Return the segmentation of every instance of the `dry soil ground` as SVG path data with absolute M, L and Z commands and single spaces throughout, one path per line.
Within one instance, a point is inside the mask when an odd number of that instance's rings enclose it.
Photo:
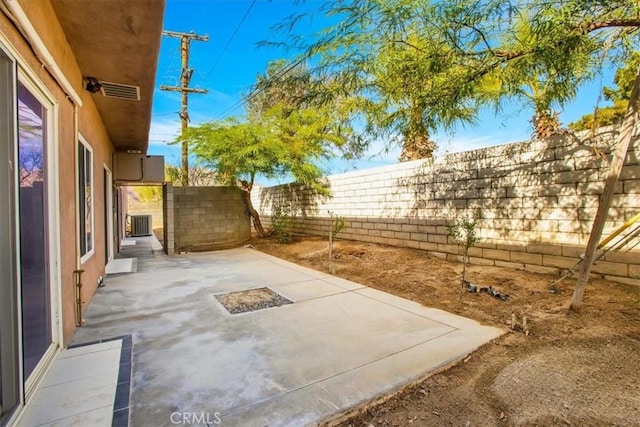
M 549 293 L 549 285 L 556 277 L 494 267 L 470 266 L 467 277 L 473 283 L 494 288 L 511 296 L 504 302 L 485 293 L 460 295 L 460 265 L 427 256 L 424 252 L 362 243 L 340 241 L 336 243 L 334 266 L 336 275 L 434 307 L 442 309 L 510 330 L 502 337 L 486 345 L 459 364 L 414 386 L 346 421 L 340 426 L 535 426 L 568 425 L 579 426 L 640 426 L 640 288 L 601 280 L 591 280 L 581 312 L 569 314 L 568 307 L 575 281 L 569 278 L 559 286 L 559 294 Z M 255 239 L 252 243 L 257 249 L 308 267 L 327 272 L 329 268 L 327 241 L 314 238 L 306 238 L 289 244 L 280 244 L 272 240 Z M 523 316 L 527 318 L 528 335 L 521 330 Z M 514 331 L 509 326 L 514 314 L 519 324 Z

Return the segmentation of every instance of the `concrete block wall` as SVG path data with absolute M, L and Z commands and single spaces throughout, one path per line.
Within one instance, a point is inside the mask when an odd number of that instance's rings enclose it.
M 346 219 L 346 230 L 340 233 L 339 238 L 426 250 L 431 255 L 451 260 L 460 260 L 462 251 L 448 234 L 446 224 L 463 215 L 478 215 L 481 241 L 470 253 L 471 263 L 507 267 L 545 273 L 557 273 L 573 266 L 586 245 L 610 163 L 610 154 L 616 135 L 609 129 L 603 128 L 598 135 L 563 135 L 542 141 L 528 141 L 447 155 L 435 161 L 422 160 L 328 176 L 332 196 L 328 198 L 317 197 L 307 189 L 291 185 L 263 188 L 253 194 L 253 202 L 268 222 L 271 206 L 286 201 L 292 204 L 296 217 L 294 234 L 327 235 L 329 228 L 329 211 Z M 609 234 L 640 211 L 640 137 L 635 137 L 626 159 L 604 233 Z M 593 268 L 594 273 L 640 285 L 640 251 L 633 250 L 626 252 L 611 252 Z
M 172 256 L 175 252 L 175 231 L 174 227 L 175 223 L 174 218 L 174 198 L 173 183 L 165 183 L 163 187 L 163 246 L 165 253 Z
M 251 238 L 251 227 L 249 217 L 246 212 L 242 191 L 235 187 L 173 187 L 173 202 L 174 248 L 175 252 L 198 251 L 235 247 L 242 245 Z

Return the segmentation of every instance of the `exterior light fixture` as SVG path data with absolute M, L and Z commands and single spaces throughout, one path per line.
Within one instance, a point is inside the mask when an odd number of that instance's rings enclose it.
M 85 88 L 88 92 L 92 93 L 96 93 L 100 91 L 102 87 L 102 85 L 99 80 L 93 77 L 86 77 L 85 80 Z

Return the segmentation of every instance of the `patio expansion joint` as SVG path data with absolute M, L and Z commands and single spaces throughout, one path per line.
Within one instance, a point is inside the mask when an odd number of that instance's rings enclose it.
M 383 356 L 367 362 L 319 379 L 300 386 L 257 401 L 253 403 L 236 408 L 221 414 L 222 417 L 230 416 L 254 407 L 273 401 L 282 397 L 305 389 L 328 380 L 379 362 L 383 360 L 420 346 L 458 331 L 458 329 L 451 327 L 453 329 L 439 335 L 420 342 L 397 351 L 387 354 Z M 447 366 L 454 358 L 442 362 L 441 366 Z
M 452 328 L 457 331 L 462 329 L 461 328 L 451 325 L 424 315 L 419 314 L 401 307 L 368 295 L 363 294 L 358 292 L 363 289 L 357 289 L 353 291 L 357 293 L 361 296 L 370 299 L 397 309 L 416 316 L 448 327 Z M 375 289 L 374 287 L 369 289 Z
M 285 268 L 289 270 L 304 274 L 316 280 L 322 280 L 328 275 L 326 273 L 306 267 L 301 266 L 291 261 L 288 261 L 262 252 L 258 250 L 254 249 L 255 253 L 259 254 L 261 258 L 267 262 L 271 263 L 278 266 Z M 323 276 L 317 277 L 313 276 L 303 270 L 310 270 Z M 328 277 L 334 277 L 333 275 Z
M 326 295 L 322 295 L 301 300 L 297 301 L 294 301 L 294 303 L 304 303 L 318 300 L 326 298 L 329 298 L 341 295 L 349 294 L 350 293 L 354 293 L 362 288 L 350 290 L 342 288 L 340 288 L 344 290 L 330 294 Z
M 319 300 L 329 298 L 356 292 L 362 288 L 350 290 L 340 288 L 344 290 L 333 293 L 327 295 L 323 295 L 297 300 L 291 300 L 293 304 L 287 304 L 279 306 L 265 308 L 265 309 L 250 311 L 239 313 L 233 314 L 229 313 L 225 310 L 222 314 L 226 317 L 232 317 L 230 318 L 247 315 L 251 315 L 257 311 L 260 311 L 274 309 L 284 309 L 290 306 L 302 304 Z M 216 300 L 217 304 L 224 308 L 224 307 L 220 302 Z M 288 284 L 289 285 L 297 283 L 305 283 L 303 282 L 293 282 Z M 224 294 L 213 294 L 216 295 L 225 295 Z M 280 292 L 276 291 L 275 292 L 280 294 Z

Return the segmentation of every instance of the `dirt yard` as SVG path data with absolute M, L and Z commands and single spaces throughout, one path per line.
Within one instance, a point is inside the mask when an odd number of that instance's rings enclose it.
M 335 275 L 378 289 L 508 330 L 507 334 L 482 348 L 454 367 L 398 394 L 386 402 L 370 408 L 341 424 L 342 427 L 413 426 L 543 426 L 569 425 L 578 426 L 640 426 L 640 288 L 601 280 L 591 281 L 580 313 L 567 314 L 575 280 L 570 278 L 559 285 L 557 294 L 549 293 L 549 286 L 556 277 L 492 267 L 470 266 L 466 279 L 481 286 L 490 286 L 510 296 L 506 302 L 484 293 L 464 293 L 460 299 L 460 279 L 461 265 L 430 257 L 421 251 L 354 242 L 338 241 L 334 248 Z M 280 245 L 274 240 L 255 239 L 252 243 L 259 250 L 320 271 L 329 272 L 328 245 L 326 240 L 310 238 Z M 522 328 L 522 320 L 526 315 L 528 335 Z M 510 327 L 514 315 L 517 325 L 513 331 Z

